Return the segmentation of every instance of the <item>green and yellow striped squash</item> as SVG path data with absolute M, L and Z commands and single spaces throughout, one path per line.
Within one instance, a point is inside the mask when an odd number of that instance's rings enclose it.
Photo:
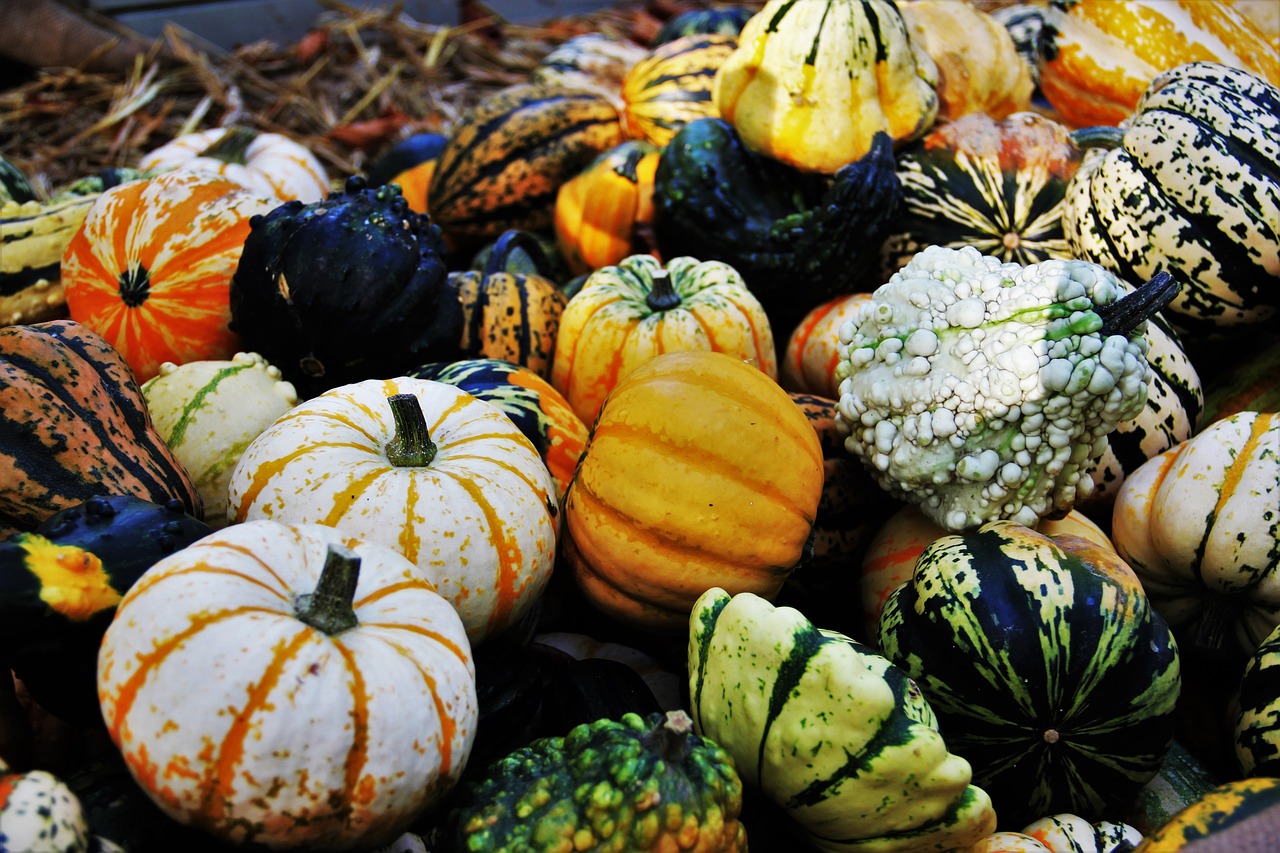
M 1067 189 L 1062 225 L 1074 256 L 1103 265 L 1130 283 L 1145 281 L 1161 269 L 1169 271 L 1184 285 L 1166 311 L 1177 328 L 1212 333 L 1234 326 L 1268 322 L 1280 304 L 1280 117 L 1280 88 L 1245 71 L 1210 62 L 1185 64 L 1156 76 L 1128 120 L 1119 129 L 1097 128 L 1092 141 L 1080 133 L 1077 142 L 1111 149 L 1088 153 Z
M 1133 853 L 1175 853 L 1188 847 L 1194 842 L 1235 826 L 1265 811 L 1272 811 L 1280 806 L 1280 777 L 1254 777 L 1230 781 L 1214 789 L 1176 815 L 1160 829 L 1148 835 Z
M 1238 705 L 1234 732 L 1235 754 L 1241 768 L 1248 776 L 1280 776 L 1280 627 L 1264 639 L 1250 659 L 1241 678 Z
M 684 125 L 699 118 L 720 116 L 711 96 L 712 85 L 719 67 L 737 46 L 736 36 L 720 34 L 700 34 L 682 37 L 659 46 L 630 69 L 623 82 L 622 93 L 623 102 L 622 119 L 625 132 L 632 138 L 642 139 L 660 147 L 666 145 Z
M 449 134 L 428 189 L 427 208 L 454 248 L 474 248 L 510 229 L 545 230 L 552 226 L 555 200 L 560 185 L 586 167 L 595 157 L 624 140 L 617 107 L 606 96 L 587 90 L 562 89 L 554 84 L 517 84 L 488 96 L 461 117 Z
M 613 103 L 620 106 L 622 82 L 630 69 L 648 54 L 647 49 L 633 41 L 602 32 L 587 32 L 568 38 L 544 56 L 529 75 L 529 82 L 564 89 L 593 91 L 606 97 Z
M 227 490 L 233 468 L 252 440 L 299 401 L 292 383 L 282 379 L 280 371 L 257 353 L 237 353 L 229 360 L 202 360 L 179 365 L 169 362 L 162 364 L 157 375 L 142 385 L 141 390 L 153 422 L 171 451 L 186 468 L 203 500 L 207 523 L 218 529 L 227 523 Z
M 775 606 L 750 592 L 732 596 L 716 586 L 698 598 L 690 618 L 688 656 L 690 698 L 696 731 L 726 748 L 745 782 L 782 807 L 818 850 L 885 853 L 953 849 L 992 833 L 996 819 L 988 794 L 971 784 L 969 762 L 947 750 L 929 702 L 905 674 L 871 649 L 834 632 L 819 630 L 796 609 Z
M 1158 769 L 1173 737 L 1173 712 L 1180 688 L 1180 658 L 1169 626 L 1151 606 L 1131 570 L 1102 548 L 1070 549 L 1029 528 L 1002 520 L 989 522 L 971 533 L 936 538 L 919 557 L 912 579 L 891 594 L 881 615 L 876 642 L 884 655 L 917 681 L 936 713 L 951 749 L 972 763 L 975 783 L 988 790 L 999 807 L 1002 827 L 1015 828 L 1049 813 L 1068 812 L 1096 821 L 1126 806 Z

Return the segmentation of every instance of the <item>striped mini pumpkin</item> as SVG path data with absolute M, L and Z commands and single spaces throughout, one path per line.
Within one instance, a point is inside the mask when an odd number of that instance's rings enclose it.
M 970 783 L 971 767 L 944 742 L 929 702 L 903 672 L 871 649 L 832 632 L 818 630 L 795 608 L 777 607 L 746 591 L 733 596 L 715 586 L 698 598 L 689 621 L 688 663 L 690 702 L 696 730 L 730 752 L 743 781 L 779 805 L 803 829 L 814 848 L 831 853 L 873 850 L 883 853 L 954 849 L 993 832 L 997 820 L 987 793 Z
M 258 519 L 333 525 L 398 551 L 424 571 L 459 612 L 473 645 L 516 622 L 535 602 L 550 579 L 559 525 L 555 483 L 532 444 L 499 408 L 446 383 L 408 377 L 343 385 L 297 405 L 263 432 L 247 447 L 232 475 L 227 497 L 235 522 Z
M 323 199 L 329 192 L 329 178 L 323 165 L 307 147 L 283 134 L 260 132 L 244 127 L 218 127 L 182 135 L 144 155 L 138 163 L 142 171 L 161 172 L 179 169 L 218 175 L 260 195 L 272 196 L 280 201 L 299 200 L 308 204 Z
M 780 372 L 780 383 L 786 390 L 838 399 L 840 379 L 836 375 L 836 369 L 840 361 L 839 329 L 854 317 L 861 306 L 873 301 L 870 293 L 843 294 L 821 304 L 811 310 L 790 333 Z
M 1095 545 L 1068 547 L 1030 529 L 1005 521 L 992 521 L 971 533 L 934 539 L 918 560 L 911 580 L 890 594 L 878 624 L 877 644 L 883 654 L 916 681 L 936 713 L 949 747 L 973 764 L 974 782 L 988 791 L 1000 809 L 1001 821 L 1017 827 L 1046 814 L 1069 812 L 1091 820 L 1102 820 L 1126 807 L 1158 769 L 1173 737 L 1173 713 L 1180 689 L 1180 658 L 1169 626 L 1152 607 L 1132 571 L 1116 556 Z
M 1061 813 L 1038 819 L 1024 827 L 1022 833 L 1039 841 L 1052 853 L 1127 853 L 1143 841 L 1143 834 L 1134 827 L 1125 823 L 1106 820 L 1094 822 L 1070 813 Z
M 683 125 L 700 118 L 720 116 L 712 100 L 712 85 L 720 65 L 737 47 L 736 35 L 698 34 L 682 37 L 656 47 L 650 54 L 632 67 L 623 81 L 622 96 L 624 103 L 622 114 L 623 127 L 628 136 L 647 141 L 659 147 L 665 146 Z
M 459 617 L 422 572 L 393 551 L 327 526 L 254 521 L 218 531 L 156 563 L 124 597 L 103 640 L 98 662 L 99 698 L 107 731 L 142 789 L 168 816 L 236 845 L 356 851 L 389 842 L 458 781 L 474 739 L 478 716 L 473 658 Z
M 196 360 L 230 358 L 238 349 L 238 339 L 230 329 L 230 287 L 253 216 L 268 213 L 280 204 L 280 200 L 245 189 L 232 181 L 206 174 L 180 171 L 118 185 L 99 195 L 64 252 L 61 270 L 69 315 L 106 338 L 125 358 L 140 383 L 154 377 L 164 362 L 183 363 Z

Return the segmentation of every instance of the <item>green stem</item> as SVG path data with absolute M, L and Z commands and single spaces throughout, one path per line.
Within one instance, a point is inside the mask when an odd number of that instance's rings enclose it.
M 314 592 L 300 596 L 295 603 L 295 613 L 299 620 L 329 635 L 335 635 L 354 627 L 359 624 L 353 605 L 354 596 L 358 581 L 361 559 L 356 553 L 340 546 L 330 544 L 320 577 Z
M 1128 336 L 1132 330 L 1164 308 L 1179 292 L 1181 284 L 1166 271 L 1160 271 L 1149 281 L 1115 302 L 1095 308 L 1096 312 L 1102 319 L 1101 336 L 1106 337 L 1117 334 Z
M 397 394 L 387 397 L 396 426 L 395 436 L 383 447 L 386 457 L 395 467 L 422 467 L 432 463 L 437 449 L 430 437 L 421 405 L 414 394 Z
M 657 312 L 671 310 L 681 305 L 681 298 L 674 288 L 668 270 L 657 270 L 652 275 L 652 286 L 646 297 L 646 303 L 650 310 Z
M 216 141 L 212 143 L 200 152 L 199 156 L 213 158 L 225 163 L 243 165 L 247 164 L 247 148 L 257 137 L 257 132 L 248 128 L 236 127 L 230 129 Z
M 1077 129 L 1069 134 L 1071 139 L 1080 149 L 1098 149 L 1109 150 L 1121 147 L 1125 132 L 1121 128 L 1110 126 L 1097 126 Z

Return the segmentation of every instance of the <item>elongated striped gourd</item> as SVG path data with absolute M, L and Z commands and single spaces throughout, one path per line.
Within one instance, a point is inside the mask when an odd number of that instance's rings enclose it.
M 237 522 L 262 518 L 294 523 L 323 523 L 395 549 L 424 571 L 459 612 L 473 645 L 517 621 L 533 604 L 548 583 L 555 555 L 559 523 L 554 480 L 531 443 L 499 408 L 449 384 L 409 376 L 340 386 L 295 406 L 253 440 L 234 469 L 228 491 L 229 511 Z
M 869 648 L 836 633 L 818 630 L 795 608 L 777 607 L 750 592 L 731 595 L 716 586 L 698 598 L 689 621 L 688 669 L 692 714 L 697 731 L 730 752 L 744 783 L 759 790 L 785 810 L 819 850 L 887 853 L 958 848 L 994 831 L 996 817 L 986 792 L 970 784 L 970 764 L 947 749 L 928 702 L 898 668 Z
M 1047 814 L 1068 812 L 1097 821 L 1125 807 L 1157 770 L 1173 736 L 1173 712 L 1180 688 L 1180 658 L 1171 632 L 1123 561 L 1099 547 L 1069 550 L 1031 529 L 1003 520 L 986 523 L 974 532 L 935 539 L 918 559 L 912 579 L 891 594 L 881 615 L 876 642 L 883 654 L 916 681 L 935 711 L 950 748 L 973 764 L 974 780 L 991 794 L 1004 822 L 1017 826 Z
M 1280 115 L 1280 88 L 1249 73 L 1214 63 L 1196 62 L 1157 75 L 1125 124 L 1119 146 L 1105 152 L 1089 152 L 1068 186 L 1062 225 L 1074 256 L 1101 264 L 1132 284 L 1146 280 L 1162 268 L 1184 284 L 1165 314 L 1177 328 L 1211 332 L 1232 326 L 1263 323 L 1274 316 L 1280 303 Z M 1119 132 L 1099 134 L 1108 146 L 1115 144 Z
M 1257 777 L 1230 781 L 1212 790 L 1169 820 L 1164 826 L 1152 833 L 1135 849 L 1134 853 L 1177 853 L 1195 841 L 1235 826 L 1266 811 L 1272 811 L 1280 806 L 1280 777 Z
M 1249 660 L 1240 681 L 1238 708 L 1234 723 L 1234 741 L 1235 755 L 1241 769 L 1248 776 L 1280 776 L 1280 654 L 1280 628 L 1276 628 L 1263 640 Z

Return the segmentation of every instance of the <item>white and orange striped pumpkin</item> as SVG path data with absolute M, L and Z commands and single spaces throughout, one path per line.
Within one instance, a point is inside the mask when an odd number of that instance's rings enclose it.
M 63 255 L 61 273 L 69 316 L 102 336 L 124 357 L 140 383 L 155 376 L 164 362 L 179 364 L 198 360 L 231 358 L 239 349 L 238 337 L 230 330 L 230 287 L 253 216 L 269 212 L 280 204 L 278 199 L 248 190 L 233 182 L 210 175 L 176 172 L 114 186 L 97 197 Z
M 539 597 L 550 577 L 555 557 L 559 524 L 555 481 L 533 445 L 498 407 L 447 383 L 401 376 L 390 380 L 368 380 L 335 388 L 298 405 L 261 433 L 243 453 L 230 479 L 228 511 L 235 521 L 262 519 L 329 524 L 393 548 L 423 569 L 459 612 L 473 644 L 516 622 Z M 416 409 L 424 422 L 414 422 Z
M 181 135 L 144 155 L 138 163 L 142 171 L 165 172 L 177 169 L 215 174 L 261 194 L 269 194 L 282 201 L 299 200 L 306 204 L 322 200 L 329 192 L 329 179 L 323 165 L 307 147 L 285 135 L 276 133 L 260 133 L 244 127 L 227 128 L 221 127 Z
M 393 839 L 455 784 L 469 756 L 478 718 L 474 664 L 461 620 L 421 571 L 389 548 L 358 540 L 332 527 L 259 521 L 228 527 L 162 559 L 125 595 L 103 640 L 98 665 L 99 698 L 107 729 L 137 781 L 157 805 L 174 819 L 232 843 L 316 850 L 367 849 Z
M 780 372 L 780 384 L 788 391 L 811 394 L 838 400 L 840 379 L 836 375 L 836 369 L 840 361 L 839 346 L 839 329 L 848 320 L 852 319 L 861 305 L 872 302 L 871 293 L 851 293 L 838 296 L 813 308 L 790 333 Z

